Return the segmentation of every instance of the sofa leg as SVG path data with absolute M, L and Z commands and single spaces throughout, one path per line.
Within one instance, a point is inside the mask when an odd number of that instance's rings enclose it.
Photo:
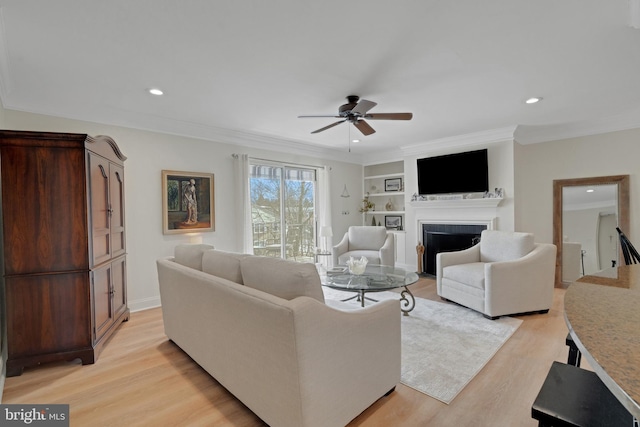
M 384 394 L 384 397 L 386 397 L 390 395 L 394 390 L 395 392 L 395 387 L 396 389 L 395 385 L 394 387 Z
M 502 316 L 491 316 L 484 314 L 482 315 L 489 320 L 495 320 L 501 317 Z

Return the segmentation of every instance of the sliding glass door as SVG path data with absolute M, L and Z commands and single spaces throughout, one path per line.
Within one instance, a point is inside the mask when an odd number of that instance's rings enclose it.
M 316 245 L 316 170 L 311 168 L 270 164 L 250 163 L 250 193 L 252 220 L 253 247 L 255 254 L 278 257 L 300 261 L 313 261 L 313 256 Z

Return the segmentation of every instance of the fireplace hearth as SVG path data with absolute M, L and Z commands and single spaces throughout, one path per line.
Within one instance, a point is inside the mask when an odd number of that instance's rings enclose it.
M 425 246 L 423 257 L 424 272 L 430 275 L 436 276 L 436 254 L 440 252 L 456 251 L 466 249 L 474 245 L 479 242 L 481 233 L 488 226 L 480 224 L 422 224 L 423 245 Z

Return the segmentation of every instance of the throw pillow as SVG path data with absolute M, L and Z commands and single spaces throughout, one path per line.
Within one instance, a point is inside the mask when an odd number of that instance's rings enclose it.
M 206 273 L 220 277 L 234 282 L 239 284 L 243 284 L 243 281 L 240 264 L 241 260 L 246 257 L 250 257 L 252 255 L 221 251 L 219 250 L 208 250 L 203 253 L 202 260 L 202 271 Z
M 202 271 L 202 255 L 205 250 L 214 249 L 214 246 L 206 244 L 183 244 L 175 247 L 174 252 L 174 256 L 175 262 L 185 266 Z
M 287 300 L 291 300 L 299 296 L 308 296 L 324 303 L 324 297 L 319 276 L 315 265 L 310 263 L 301 263 L 277 258 L 257 256 L 252 256 L 241 259 L 241 268 L 244 285 L 253 288 L 260 290 Z

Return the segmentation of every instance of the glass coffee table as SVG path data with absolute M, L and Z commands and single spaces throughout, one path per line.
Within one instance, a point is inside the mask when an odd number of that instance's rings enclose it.
M 387 291 L 395 289 L 403 288 L 400 294 L 401 308 L 404 315 L 406 315 L 415 308 L 415 299 L 407 286 L 417 282 L 419 278 L 418 274 L 414 272 L 408 272 L 403 269 L 388 266 L 376 265 L 367 265 L 364 273 L 360 275 L 350 273 L 346 267 L 340 267 L 327 271 L 326 275 L 321 276 L 322 285 L 334 289 L 356 293 L 356 295 L 341 301 L 347 301 L 357 298 L 363 308 L 365 304 L 365 299 L 376 302 L 377 300 L 364 296 L 367 293 Z

